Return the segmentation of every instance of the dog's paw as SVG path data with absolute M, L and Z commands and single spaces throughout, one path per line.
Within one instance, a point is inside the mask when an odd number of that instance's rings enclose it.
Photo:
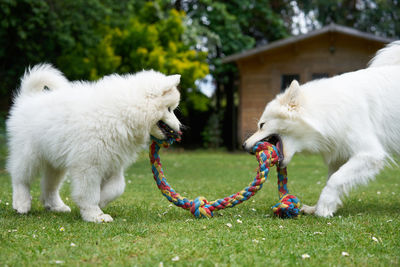
M 30 211 L 31 207 L 31 202 L 30 200 L 28 201 L 17 201 L 13 202 L 13 209 L 17 211 L 17 213 L 22 214 L 26 214 Z
M 316 205 L 312 206 L 310 206 L 303 204 L 303 205 L 300 211 L 305 214 L 313 215 L 315 213 L 316 209 Z
M 318 202 L 316 206 L 315 214 L 316 216 L 328 218 L 333 216 L 333 215 L 341 204 L 342 203 L 339 196 L 338 192 L 328 186 L 326 186 L 323 190 L 321 194 Z
M 95 222 L 98 223 L 103 223 L 112 222 L 113 220 L 113 219 L 110 215 L 106 214 L 102 214 L 97 217 Z
M 334 210 L 331 209 L 327 207 L 317 207 L 314 214 L 319 217 L 321 217 L 328 218 L 333 217 Z
M 90 222 L 101 223 L 105 223 L 114 221 L 113 220 L 113 219 L 110 215 L 102 213 L 100 214 L 83 214 L 82 216 L 83 220 Z

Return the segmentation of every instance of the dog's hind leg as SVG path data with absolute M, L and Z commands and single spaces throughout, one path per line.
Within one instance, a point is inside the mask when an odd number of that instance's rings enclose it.
M 41 200 L 45 208 L 51 211 L 62 212 L 71 212 L 71 208 L 64 204 L 59 195 L 59 190 L 65 175 L 65 170 L 56 169 L 51 166 L 47 164 L 44 169 L 44 174 L 42 179 L 41 184 L 42 191 Z
M 118 197 L 124 192 L 125 186 L 125 181 L 123 173 L 123 169 L 121 169 L 121 170 L 112 176 L 108 179 L 104 181 L 101 187 L 100 200 L 100 206 L 101 208 L 105 207 L 108 203 L 114 200 Z
M 38 164 L 35 157 L 33 156 L 24 157 L 22 154 L 19 156 L 15 156 L 15 153 L 10 153 L 8 164 L 8 169 L 10 173 L 12 179 L 13 197 L 13 207 L 18 213 L 23 214 L 30 212 L 32 198 L 30 192 L 30 186 L 32 182 L 34 177 L 37 173 L 38 169 Z
M 86 166 L 86 168 L 72 168 L 68 170 L 71 176 L 72 184 L 72 196 L 75 201 L 79 207 L 81 215 L 83 220 L 91 222 L 95 222 L 100 223 L 105 222 L 109 222 L 113 221 L 111 216 L 103 213 L 99 206 L 100 200 L 100 195 L 102 175 L 97 169 L 91 166 Z
M 369 180 L 373 178 L 384 167 L 385 153 L 381 150 L 377 149 L 370 151 L 361 152 L 353 156 L 331 176 L 321 194 L 317 204 L 315 214 L 322 217 L 331 217 L 333 214 L 341 204 L 341 197 L 347 194 L 351 189 L 360 184 L 367 184 Z

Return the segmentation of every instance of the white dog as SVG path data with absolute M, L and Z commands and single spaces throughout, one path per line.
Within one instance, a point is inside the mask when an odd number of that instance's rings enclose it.
M 324 217 L 331 217 L 341 204 L 341 198 L 345 195 L 354 187 L 360 184 L 366 184 L 371 179 L 389 162 L 393 162 L 391 155 L 400 153 L 400 41 L 396 41 L 379 51 L 368 68 L 333 77 L 309 82 L 301 86 L 295 80 L 285 92 L 279 95 L 266 106 L 258 125 L 259 130 L 247 140 L 243 145 L 245 149 L 250 151 L 256 142 L 264 139 L 276 144 L 285 157 L 280 161 L 281 166 L 287 166 L 295 153 L 303 151 L 321 154 L 329 170 L 327 183 L 320 196 L 316 206 L 308 206 L 304 205 L 302 210 L 306 213 Z
M 15 98 L 7 124 L 9 155 L 7 167 L 12 177 L 13 197 L 13 208 L 19 213 L 27 213 L 31 207 L 30 185 L 33 179 L 40 171 L 44 175 L 41 184 L 42 191 L 41 200 L 47 209 L 60 212 L 69 212 L 70 208 L 59 197 L 59 188 L 67 171 L 72 181 L 72 197 L 79 207 L 83 220 L 93 222 L 109 222 L 113 220 L 111 216 L 103 213 L 100 208 L 121 195 L 125 189 L 124 171 L 137 157 L 139 151 L 143 149 L 152 135 L 160 139 L 165 139 L 167 131 L 179 134 L 180 123 L 173 113 L 179 102 L 180 95 L 176 87 L 180 80 L 180 75 L 166 76 L 156 71 L 145 71 L 132 75 L 110 75 L 96 82 L 70 82 L 57 70 L 47 63 L 34 67 L 26 72 L 22 79 L 20 89 Z

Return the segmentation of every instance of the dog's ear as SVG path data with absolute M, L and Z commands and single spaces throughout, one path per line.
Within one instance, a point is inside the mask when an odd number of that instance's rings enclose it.
M 162 95 L 165 95 L 172 91 L 173 88 L 177 86 L 180 82 L 180 79 L 181 75 L 177 74 L 175 75 L 173 75 L 167 76 L 163 87 L 163 91 Z
M 299 108 L 300 104 L 301 97 L 300 86 L 297 80 L 293 80 L 288 88 L 285 92 L 280 99 L 280 103 L 283 105 L 287 106 L 289 110 L 296 110 Z

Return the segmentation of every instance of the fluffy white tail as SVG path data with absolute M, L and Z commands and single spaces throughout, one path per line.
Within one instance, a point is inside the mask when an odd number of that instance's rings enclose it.
M 25 94 L 41 92 L 45 90 L 56 90 L 61 87 L 65 86 L 69 84 L 69 82 L 60 71 L 55 68 L 49 64 L 38 64 L 33 67 L 26 70 L 24 75 L 21 79 L 21 85 L 19 93 L 21 95 Z
M 369 63 L 369 67 L 376 67 L 392 65 L 400 65 L 400 39 L 399 41 L 395 41 L 389 44 L 384 48 L 379 50 L 375 56 Z

